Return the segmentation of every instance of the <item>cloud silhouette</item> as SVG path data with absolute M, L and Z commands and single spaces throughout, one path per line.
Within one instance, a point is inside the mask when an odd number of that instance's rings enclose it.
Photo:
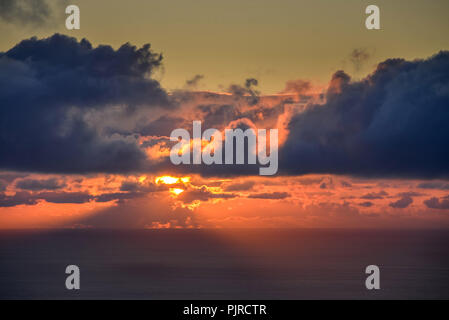
M 280 153 L 280 170 L 285 174 L 326 173 L 381 177 L 433 178 L 449 176 L 449 149 L 446 144 L 449 139 L 449 52 L 444 51 L 424 60 L 407 61 L 402 59 L 390 59 L 380 63 L 374 73 L 361 81 L 351 82 L 350 77 L 341 71 L 334 75 L 327 93 L 325 105 L 309 105 L 306 110 L 292 117 L 288 127 L 290 134 Z
M 162 105 L 167 108 L 171 106 L 166 93 L 151 76 L 152 72 L 161 65 L 162 56 L 152 51 L 149 44 L 137 48 L 127 43 L 116 50 L 109 46 L 102 45 L 95 48 L 86 39 L 80 40 L 55 33 L 51 38 L 42 39 L 32 38 L 21 42 L 8 51 L 0 54 L 0 138 L 0 168 L 21 171 L 68 173 L 107 172 L 127 172 L 141 169 L 145 162 L 146 156 L 134 137 L 112 132 L 104 133 L 94 124 L 90 123 L 89 115 L 96 112 L 105 114 L 113 108 L 121 108 L 123 116 L 134 112 L 138 109 L 149 109 Z
M 248 195 L 248 198 L 255 199 L 274 199 L 272 200 L 280 199 L 284 199 L 292 196 L 291 195 L 291 194 L 287 192 L 274 192 L 270 193 L 262 193 L 252 194 Z
M 16 186 L 18 188 L 24 190 L 34 191 L 47 190 L 54 190 L 63 188 L 67 185 L 65 183 L 60 181 L 56 178 L 51 178 L 47 179 L 25 179 L 17 181 Z
M 361 197 L 361 199 L 373 200 L 378 199 L 382 199 L 386 196 L 388 196 L 388 193 L 384 191 L 380 191 L 378 192 L 374 192 L 366 194 Z
M 408 196 L 405 196 L 400 199 L 396 201 L 389 204 L 389 206 L 393 208 L 400 209 L 407 208 L 409 205 L 413 203 L 413 199 L 412 198 Z
M 449 196 L 447 196 L 440 199 L 436 197 L 433 197 L 429 199 L 424 201 L 424 204 L 429 208 L 434 209 L 445 210 L 449 210 Z
M 192 203 L 196 201 L 200 201 L 205 202 L 211 199 L 231 199 L 237 197 L 237 195 L 230 193 L 215 193 L 210 190 L 205 186 L 199 187 L 193 187 L 185 191 L 178 196 L 179 200 L 187 204 Z

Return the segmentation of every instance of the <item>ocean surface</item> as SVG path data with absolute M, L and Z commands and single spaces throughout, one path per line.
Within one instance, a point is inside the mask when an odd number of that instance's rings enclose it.
M 288 230 L 64 230 L 0 231 L 0 299 L 289 299 L 449 299 L 449 231 L 435 230 L 348 230 L 296 229 Z M 81 289 L 69 291 L 65 287 L 65 267 L 72 264 L 79 266 L 81 273 Z M 365 286 L 365 267 L 372 264 L 379 266 L 381 290 L 367 290 Z

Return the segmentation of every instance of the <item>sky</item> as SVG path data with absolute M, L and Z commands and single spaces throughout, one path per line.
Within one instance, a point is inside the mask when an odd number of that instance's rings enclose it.
M 66 30 L 65 25 L 65 1 L 0 1 L 0 228 L 286 228 L 290 227 L 349 228 L 447 228 L 449 224 L 449 125 L 449 53 L 447 1 L 374 1 L 381 11 L 381 30 L 366 30 L 365 23 L 367 1 L 199 1 L 73 1 L 81 10 L 81 30 Z M 174 166 L 169 160 L 171 131 L 180 127 L 191 131 L 194 120 L 201 120 L 204 128 L 279 129 L 279 172 L 273 177 L 260 177 L 252 165 L 211 166 L 199 165 Z
M 302 78 L 325 86 L 333 72 L 343 69 L 359 78 L 372 71 L 376 64 L 388 58 L 397 57 L 411 59 L 427 57 L 449 46 L 445 32 L 449 27 L 447 16 L 449 5 L 445 0 L 424 1 L 416 0 L 374 1 L 381 8 L 381 31 L 371 32 L 365 28 L 365 8 L 373 1 L 353 0 L 338 1 L 332 0 L 275 0 L 223 1 L 197 0 L 193 1 L 173 0 L 131 1 L 125 3 L 119 0 L 72 0 L 69 4 L 79 4 L 82 17 L 82 28 L 68 32 L 65 28 L 64 5 L 56 6 L 46 24 L 41 26 L 26 21 L 12 24 L 0 24 L 3 31 L 0 41 L 0 50 L 7 50 L 21 40 L 31 36 L 46 37 L 58 32 L 81 38 L 85 37 L 95 45 L 108 44 L 116 48 L 127 42 L 140 46 L 149 42 L 156 51 L 164 54 L 164 69 L 157 75 L 164 87 L 171 90 L 183 87 L 186 80 L 199 74 L 205 77 L 198 87 L 205 90 L 218 90 L 235 82 L 240 83 L 250 77 L 258 78 L 263 93 L 275 93 L 281 91 L 288 80 Z M 356 49 L 365 49 L 369 56 L 355 68 L 350 55 Z M 49 5 L 65 1 L 46 1 Z

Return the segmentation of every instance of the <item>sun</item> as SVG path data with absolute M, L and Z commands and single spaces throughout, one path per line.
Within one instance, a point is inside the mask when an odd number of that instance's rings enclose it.
M 169 191 L 172 195 L 177 196 L 184 192 L 187 187 L 187 185 L 190 181 L 192 177 L 176 177 L 166 175 L 166 176 L 155 177 L 155 183 L 158 184 L 163 184 L 172 186 L 174 186 L 169 189 Z
M 175 195 L 177 196 L 178 195 L 182 193 L 183 191 L 184 193 L 184 189 L 178 188 L 170 188 L 170 192 Z
M 171 185 L 179 183 L 186 183 L 190 182 L 191 177 L 182 177 L 164 176 L 159 176 L 161 177 L 156 177 L 155 182 L 156 184 L 160 184 L 160 183 L 164 184 Z
M 180 179 L 175 177 L 169 176 L 160 176 L 162 177 L 158 177 L 155 179 L 155 183 L 159 184 L 160 183 L 166 184 L 171 185 L 169 184 L 174 184 L 178 183 Z

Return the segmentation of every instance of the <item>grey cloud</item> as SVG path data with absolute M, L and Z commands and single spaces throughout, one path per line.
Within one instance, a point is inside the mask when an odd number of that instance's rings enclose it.
M 427 182 L 423 182 L 419 184 L 418 183 L 418 188 L 427 189 L 434 189 L 445 190 L 449 190 L 449 183 L 445 182 L 434 181 L 431 181 Z
M 8 196 L 4 194 L 0 193 L 0 207 L 13 207 L 19 205 L 33 205 L 37 203 L 37 199 L 34 198 L 29 192 L 23 191 L 22 192 L 18 192 L 14 195 L 12 196 Z
M 374 192 L 366 194 L 361 197 L 361 199 L 375 200 L 376 199 L 382 199 L 386 196 L 388 196 L 388 193 L 384 191 L 379 191 L 381 192 Z
M 432 209 L 447 210 L 449 209 L 449 196 L 448 196 L 440 199 L 436 197 L 433 197 L 429 199 L 424 201 L 424 203 L 427 207 Z
M 13 23 L 17 24 L 39 26 L 45 24 L 51 16 L 52 11 L 48 1 L 44 0 L 0 0 L 0 19 L 8 23 Z
M 237 197 L 237 195 L 229 193 L 214 193 L 207 189 L 207 187 L 203 186 L 199 188 L 192 188 L 185 191 L 178 196 L 178 199 L 184 202 L 185 203 L 192 203 L 195 201 L 207 201 L 211 199 L 231 199 Z
M 8 185 L 8 182 L 4 180 L 0 179 L 0 192 L 1 192 L 5 191 Z
M 51 38 L 42 39 L 32 38 L 21 42 L 5 53 L 0 53 L 0 145 L 0 168 L 19 171 L 71 173 L 105 172 L 118 173 L 142 170 L 146 163 L 146 154 L 139 146 L 134 136 L 124 136 L 110 132 L 106 135 L 100 132 L 97 127 L 90 125 L 84 116 L 90 112 L 101 112 L 115 106 L 122 106 L 129 113 L 138 108 L 144 110 L 159 106 L 172 107 L 167 95 L 156 80 L 152 79 L 150 74 L 162 64 L 162 56 L 152 51 L 149 44 L 137 49 L 128 43 L 115 50 L 109 46 L 102 45 L 95 48 L 86 39 L 80 40 L 55 33 Z
M 41 193 L 31 196 L 31 198 L 40 199 L 45 200 L 46 202 L 59 204 L 66 203 L 79 204 L 88 202 L 92 200 L 93 196 L 85 192 L 41 192 Z
M 50 178 L 48 179 L 44 179 L 40 180 L 36 179 L 26 179 L 20 180 L 16 182 L 16 187 L 23 190 L 37 191 L 42 190 L 54 190 L 63 188 L 67 185 L 64 182 L 60 181 L 56 178 Z
M 412 198 L 408 196 L 405 196 L 400 199 L 396 201 L 389 204 L 389 206 L 393 208 L 400 209 L 407 208 L 409 205 L 413 203 L 413 199 Z
M 224 188 L 225 191 L 235 192 L 236 191 L 246 191 L 250 190 L 254 187 L 255 183 L 254 181 L 242 181 L 244 182 L 239 182 L 226 185 Z
M 133 192 L 120 192 L 106 193 L 94 196 L 86 192 L 81 192 L 47 191 L 36 193 L 25 191 L 20 191 L 10 196 L 0 193 L 0 207 L 11 207 L 21 205 L 35 205 L 39 200 L 51 203 L 62 204 L 80 204 L 93 201 L 98 202 L 106 202 L 115 201 L 122 202 L 125 200 L 139 198 L 145 196 L 146 193 L 139 191 Z
M 287 192 L 274 192 L 270 193 L 261 193 L 251 194 L 247 197 L 253 199 L 270 199 L 274 200 L 279 199 L 284 199 L 292 196 L 291 195 L 291 194 Z
M 354 66 L 355 70 L 358 71 L 360 70 L 364 63 L 370 59 L 372 55 L 370 51 L 368 49 L 364 48 L 356 48 L 351 52 L 349 56 L 349 60 L 351 61 Z
M 449 177 L 449 149 L 446 144 L 449 139 L 449 114 L 447 106 L 449 105 L 449 52 L 443 51 L 425 60 L 408 61 L 401 59 L 390 59 L 380 63 L 374 73 L 360 81 L 351 82 L 350 77 L 343 72 L 337 72 L 333 77 L 326 96 L 326 103 L 322 105 L 310 105 L 302 112 L 292 117 L 288 127 L 290 132 L 287 141 L 281 149 L 279 156 L 280 173 L 289 174 L 326 173 L 373 177 L 438 178 Z
M 229 92 L 238 98 L 243 98 L 247 100 L 248 104 L 253 105 L 257 104 L 259 102 L 259 98 L 260 92 L 255 89 L 258 85 L 258 80 L 253 78 L 248 78 L 243 86 L 236 84 L 234 84 L 230 85 L 227 91 Z
M 196 74 L 198 75 L 196 75 L 190 79 L 187 80 L 185 86 L 189 89 L 195 89 L 198 85 L 201 80 L 204 79 L 204 75 Z
M 359 206 L 366 207 L 372 207 L 374 204 L 371 202 L 368 201 L 366 202 L 359 203 Z

